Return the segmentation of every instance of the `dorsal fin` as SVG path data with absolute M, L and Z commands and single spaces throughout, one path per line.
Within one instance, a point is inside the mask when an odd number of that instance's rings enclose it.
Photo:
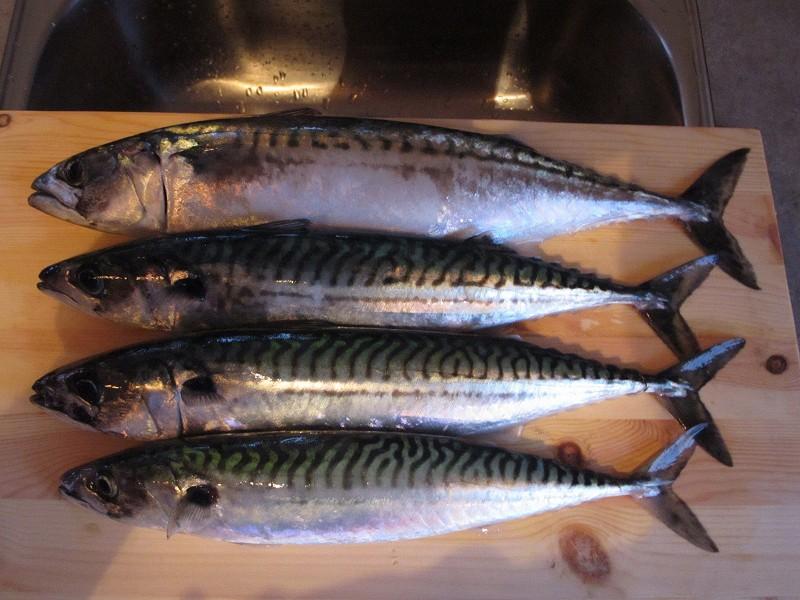
M 303 117 L 322 116 L 322 112 L 316 109 L 309 107 L 304 107 L 300 108 L 290 109 L 257 115 L 261 118 L 282 117 Z

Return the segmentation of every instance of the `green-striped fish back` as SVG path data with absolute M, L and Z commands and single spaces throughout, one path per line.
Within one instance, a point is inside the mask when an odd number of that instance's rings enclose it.
M 549 459 L 511 452 L 495 447 L 466 445 L 452 438 L 429 436 L 378 434 L 310 434 L 298 433 L 264 438 L 253 442 L 186 443 L 172 448 L 169 454 L 170 466 L 176 474 L 191 474 L 212 479 L 229 477 L 274 486 L 292 488 L 327 488 L 331 489 L 443 487 L 460 484 L 525 486 L 544 483 L 574 486 L 600 486 L 621 481 L 590 471 L 572 469 Z
M 506 338 L 400 330 L 389 331 L 368 329 L 320 328 L 312 331 L 292 330 L 276 333 L 241 334 L 206 338 L 205 343 L 181 345 L 177 351 L 189 353 L 188 364 L 204 364 L 206 370 L 225 370 L 225 365 L 239 364 L 247 368 L 257 367 L 261 374 L 277 380 L 304 379 L 315 381 L 428 381 L 473 380 L 518 381 L 587 379 L 649 381 L 653 379 L 639 372 L 552 350 L 539 348 L 518 340 Z
M 231 236 L 209 245 L 202 239 L 192 240 L 178 258 L 190 264 L 233 262 L 256 280 L 267 281 L 298 282 L 335 288 L 392 286 L 426 288 L 482 287 L 486 288 L 527 287 L 573 289 L 622 290 L 621 286 L 578 270 L 519 255 L 481 240 L 472 240 L 459 244 L 433 239 L 362 235 L 333 235 L 315 232 L 275 233 L 253 231 Z

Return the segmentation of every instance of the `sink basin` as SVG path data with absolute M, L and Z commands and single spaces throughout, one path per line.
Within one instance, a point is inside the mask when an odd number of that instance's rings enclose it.
M 84 0 L 80 1 L 18 0 L 3 68 L 2 107 L 51 110 L 113 110 L 258 113 L 304 106 L 339 115 L 531 119 L 555 121 L 666 124 L 711 124 L 705 72 L 698 50 L 693 0 L 599 1 L 502 0 L 467 2 L 460 0 L 275 0 L 270 2 L 221 0 L 169 1 Z

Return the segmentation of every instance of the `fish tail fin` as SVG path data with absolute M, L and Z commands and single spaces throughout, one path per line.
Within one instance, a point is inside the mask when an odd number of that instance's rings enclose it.
M 681 195 L 680 199 L 702 208 L 703 218 L 689 220 L 684 223 L 689 234 L 696 243 L 708 253 L 718 254 L 720 258 L 720 268 L 734 278 L 750 288 L 759 289 L 752 265 L 744 255 L 739 243 L 723 224 L 722 216 L 726 206 L 733 193 L 749 152 L 749 148 L 741 148 L 722 157 L 713 164 Z
M 687 430 L 701 423 L 706 425 L 705 429 L 695 436 L 696 443 L 702 447 L 713 457 L 727 466 L 733 466 L 732 457 L 711 415 L 700 398 L 699 391 L 723 367 L 741 350 L 746 342 L 740 338 L 734 338 L 713 346 L 691 358 L 662 372 L 657 376 L 664 381 L 678 385 L 667 385 L 657 392 L 663 399 L 667 409 L 680 424 Z
M 651 462 L 636 474 L 647 482 L 644 491 L 634 497 L 652 514 L 673 531 L 699 548 L 711 552 L 718 552 L 718 548 L 697 517 L 684 501 L 673 491 L 672 485 L 683 469 L 694 451 L 695 439 L 705 428 L 706 424 L 698 424 L 689 429 L 665 449 Z
M 716 255 L 708 255 L 684 264 L 641 285 L 638 289 L 648 301 L 643 302 L 639 309 L 645 319 L 660 338 L 679 358 L 686 359 L 700 353 L 699 345 L 688 324 L 679 312 L 680 307 L 692 292 L 702 283 L 719 260 Z

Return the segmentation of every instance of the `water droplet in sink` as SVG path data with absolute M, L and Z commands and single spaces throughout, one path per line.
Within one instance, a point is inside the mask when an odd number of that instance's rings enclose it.
M 245 95 L 248 97 L 252 96 L 252 88 L 248 87 L 245 92 Z
M 285 80 L 286 78 L 286 73 L 282 71 L 279 72 L 279 77 L 281 81 Z
M 352 93 L 349 99 L 351 103 L 355 103 L 358 99 L 359 98 L 359 94 L 357 93 Z
M 258 86 L 256 92 L 257 95 L 259 96 L 263 95 L 263 88 L 262 86 Z
M 273 83 L 276 84 L 278 83 L 279 79 L 278 75 L 274 75 L 273 78 Z
M 305 98 L 308 96 L 308 90 L 307 88 L 303 88 L 302 91 L 302 97 Z

